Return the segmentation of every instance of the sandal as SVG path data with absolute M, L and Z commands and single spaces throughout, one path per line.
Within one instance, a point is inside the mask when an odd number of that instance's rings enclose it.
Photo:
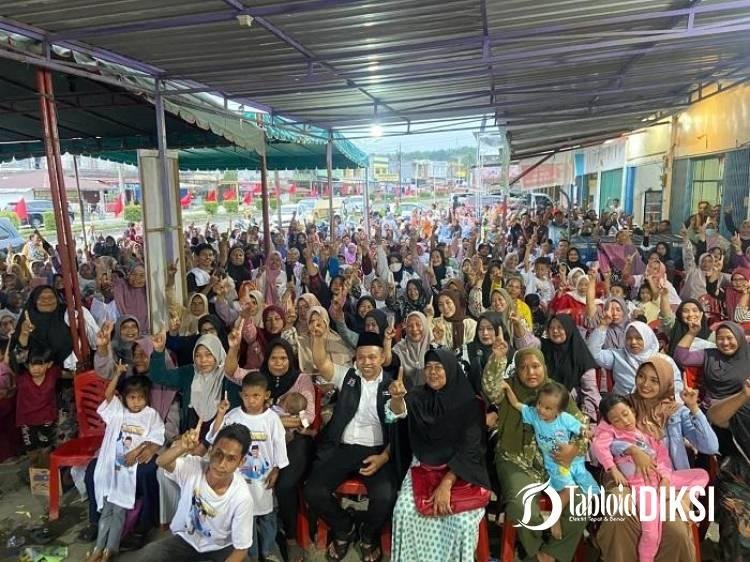
M 363 562 L 379 562 L 382 560 L 383 554 L 381 547 L 379 543 L 372 544 L 364 542 L 360 543 L 362 558 Z
M 329 543 L 326 555 L 327 560 L 332 561 L 339 561 L 343 560 L 348 552 L 351 543 L 355 537 L 356 533 L 356 526 L 348 534 L 344 539 L 334 539 Z
M 287 559 L 291 562 L 304 562 L 304 551 L 300 545 L 296 542 L 291 543 L 287 541 Z

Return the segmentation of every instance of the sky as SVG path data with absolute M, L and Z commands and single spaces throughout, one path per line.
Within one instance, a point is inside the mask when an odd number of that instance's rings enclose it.
M 472 131 L 456 131 L 450 132 L 416 134 L 396 136 L 387 136 L 370 139 L 359 139 L 353 140 L 361 149 L 369 153 L 385 154 L 398 151 L 400 143 L 403 152 L 408 152 L 420 150 L 433 150 L 457 148 L 467 146 L 477 146 Z

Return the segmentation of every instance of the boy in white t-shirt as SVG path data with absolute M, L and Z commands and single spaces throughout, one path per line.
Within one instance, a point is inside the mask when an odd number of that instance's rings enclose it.
M 149 544 L 138 553 L 138 562 L 163 562 L 168 559 L 183 562 L 244 562 L 253 537 L 253 500 L 248 486 L 238 469 L 242 464 L 249 450 L 251 440 L 250 433 L 246 427 L 238 424 L 228 425 L 218 432 L 208 453 L 208 461 L 191 453 L 199 448 L 200 421 L 198 427 L 187 431 L 170 449 L 159 455 L 157 463 L 180 488 L 180 497 L 175 515 L 170 526 L 173 535 Z
M 94 474 L 94 485 L 97 507 L 100 512 L 96 545 L 87 558 L 87 562 L 106 562 L 118 552 L 126 511 L 134 507 L 136 492 L 136 476 L 138 464 L 150 462 L 164 441 L 165 426 L 157 411 L 148 406 L 151 384 L 147 377 L 139 375 L 130 376 L 124 383 L 122 390 L 122 401 L 115 393 L 119 379 L 129 366 L 119 362 L 115 367 L 114 375 L 105 390 L 105 400 L 96 410 L 107 425 Z
M 279 469 L 286 467 L 289 463 L 286 450 L 285 429 L 278 414 L 265 406 L 270 397 L 267 379 L 260 373 L 254 372 L 243 377 L 241 395 L 242 405 L 229 411 L 229 404 L 226 398 L 219 404 L 217 414 L 206 437 L 208 443 L 216 442 L 214 438 L 218 429 L 233 424 L 241 424 L 250 430 L 252 442 L 249 452 L 239 470 L 249 486 L 253 500 L 253 509 L 255 536 L 249 554 L 251 561 L 259 559 L 261 555 L 268 562 L 281 562 L 282 557 L 276 541 L 277 531 L 277 515 L 274 511 L 273 489 L 277 480 Z

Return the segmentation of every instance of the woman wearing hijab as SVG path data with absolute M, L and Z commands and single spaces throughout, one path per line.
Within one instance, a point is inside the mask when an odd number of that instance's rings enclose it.
M 287 279 L 281 254 L 277 251 L 272 251 L 268 256 L 265 266 L 257 275 L 256 281 L 258 289 L 260 290 L 266 304 L 280 304 L 287 289 Z
M 482 300 L 482 304 L 485 309 L 489 309 L 491 304 L 491 296 L 492 292 L 503 288 L 503 266 L 501 262 L 497 261 L 493 261 L 489 265 L 482 281 L 481 288 Z
M 350 365 L 354 352 L 344 341 L 339 334 L 333 331 L 330 327 L 330 318 L 326 310 L 320 306 L 315 306 L 310 308 L 307 317 L 307 323 L 308 327 L 305 335 L 299 334 L 299 351 L 298 351 L 300 367 L 304 373 L 313 373 L 317 372 L 313 359 L 312 350 L 312 338 L 310 334 L 310 327 L 313 322 L 322 322 L 326 327 L 325 346 L 326 350 L 331 356 L 331 360 L 338 365 Z
M 568 290 L 561 289 L 549 303 L 549 309 L 552 314 L 563 314 L 570 315 L 573 319 L 576 325 L 585 328 L 587 307 L 587 297 L 590 280 L 583 269 L 577 267 L 572 269 L 568 272 L 566 277 Z
M 412 484 L 412 471 L 407 471 L 393 514 L 392 552 L 391 557 L 392 562 L 431 562 L 437 560 L 473 560 L 477 542 L 479 524 L 484 516 L 484 507 L 456 513 L 443 512 L 443 500 L 450 506 L 450 489 L 456 478 L 489 490 L 490 484 L 484 460 L 485 456 L 483 412 L 470 385 L 460 369 L 456 356 L 446 350 L 429 350 L 424 357 L 425 384 L 414 388 L 399 405 L 396 398 L 388 404 L 396 410 L 400 405 L 407 413 L 409 438 L 413 453 L 412 465 L 434 468 L 445 467 L 446 473 L 437 490 L 435 505 L 439 517 L 426 517 L 417 512 Z
M 607 313 L 600 317 L 600 326 L 589 335 L 588 347 L 595 361 L 601 368 L 611 370 L 614 381 L 613 391 L 619 394 L 626 395 L 631 393 L 635 387 L 635 373 L 642 364 L 656 355 L 662 358 L 672 367 L 675 393 L 678 398 L 683 388 L 682 373 L 671 357 L 659 353 L 659 342 L 653 330 L 643 322 L 635 321 L 628 324 L 625 330 L 625 338 L 626 342 L 623 348 L 619 349 L 614 348 L 604 349 L 603 345 L 611 318 Z
M 406 316 L 404 336 L 393 348 L 393 354 L 398 357 L 400 365 L 404 369 L 403 381 L 407 389 L 424 385 L 424 358 L 431 345 L 431 331 L 429 321 L 423 313 L 418 311 L 413 311 Z
M 14 333 L 11 339 L 11 350 L 10 357 L 12 370 L 17 373 L 22 371 L 22 365 L 25 364 L 29 349 L 49 349 L 52 353 L 52 360 L 57 367 L 64 368 L 65 361 L 73 353 L 73 344 L 69 326 L 66 319 L 67 315 L 65 306 L 60 300 L 56 291 L 48 285 L 36 287 L 30 294 L 25 306 L 19 317 Z M 34 327 L 27 339 L 22 337 L 22 325 L 27 319 Z
M 377 304 L 375 299 L 372 296 L 366 295 L 359 298 L 354 309 L 354 313 L 346 316 L 346 326 L 353 332 L 360 334 L 365 331 L 365 316 L 372 310 L 377 309 Z
M 445 290 L 438 295 L 437 302 L 440 316 L 433 319 L 432 324 L 433 337 L 436 344 L 452 351 L 459 356 L 463 356 L 465 344 L 473 340 L 476 334 L 476 320 L 468 317 L 459 294 L 451 290 Z
M 149 324 L 149 317 L 146 282 L 146 268 L 141 264 L 137 264 L 126 270 L 125 279 L 115 274 L 112 279 L 113 283 L 114 300 L 120 315 L 134 316 L 137 320 L 142 330 L 146 331 Z
M 520 412 L 509 404 L 501 387 L 501 382 L 504 378 L 507 364 L 505 345 L 496 345 L 483 374 L 482 386 L 489 403 L 497 408 L 498 414 L 496 426 L 498 437 L 495 459 L 500 486 L 499 496 L 503 498 L 506 521 L 524 520 L 533 525 L 540 524 L 543 519 L 539 511 L 537 502 L 523 502 L 520 492 L 527 486 L 549 480 L 531 427 L 522 421 Z M 587 524 L 586 518 L 573 517 L 565 510 L 562 517 L 562 537 L 558 539 L 520 526 L 517 530 L 519 540 L 528 558 L 548 562 L 555 560 L 566 562 L 571 561 Z M 542 351 L 532 348 L 518 350 L 514 357 L 515 373 L 508 382 L 521 403 L 535 403 L 539 389 L 549 380 Z M 560 444 L 555 458 L 558 464 L 568 466 L 576 456 L 585 455 L 587 450 L 586 439 L 579 438 L 567 443 Z M 566 411 L 585 424 L 586 419 L 571 399 Z M 525 510 L 531 508 L 531 518 L 524 518 Z
M 589 276 L 589 282 L 587 296 L 587 316 L 586 323 L 587 327 L 594 329 L 601 326 L 601 320 L 603 316 L 607 315 L 610 319 L 607 325 L 603 343 L 603 349 L 622 349 L 625 345 L 625 334 L 629 319 L 628 308 L 624 299 L 620 297 L 611 296 L 605 300 L 601 310 L 598 309 L 596 296 L 596 284 Z
M 729 433 L 733 446 L 733 450 L 725 454 L 717 480 L 717 497 L 721 498 L 717 506 L 717 522 L 719 526 L 721 560 L 730 561 L 750 560 L 750 542 L 747 531 L 748 511 L 750 504 L 750 378 L 746 378 L 742 383 L 739 390 L 723 399 L 715 401 L 708 411 L 708 417 L 714 425 Z
M 699 323 L 700 327 L 690 345 L 690 350 L 703 349 L 715 347 L 713 334 L 709 328 L 707 318 L 700 302 L 694 299 L 687 299 L 680 304 L 674 314 L 662 315 L 662 325 L 665 331 L 670 331 L 668 351 L 669 355 L 675 358 L 678 365 L 683 366 L 676 355 L 676 351 L 679 343 L 688 332 L 691 324 Z
M 123 316 L 114 323 L 114 332 L 112 322 L 105 322 L 97 336 L 97 349 L 94 359 L 94 369 L 98 375 L 108 380 L 112 377 L 116 363 L 120 361 L 132 366 L 133 358 L 133 346 L 140 336 L 140 326 L 138 320 L 135 316 Z
M 296 539 L 296 524 L 299 496 L 299 486 L 313 459 L 314 444 L 311 436 L 300 432 L 303 428 L 300 416 L 280 415 L 283 425 L 288 430 L 298 430 L 293 432 L 293 438 L 286 443 L 289 465 L 281 470 L 275 488 L 283 530 L 287 541 L 288 560 L 300 562 L 304 554 Z M 279 406 L 288 394 L 299 393 L 305 397 L 307 404 L 304 414 L 307 422 L 313 424 L 315 417 L 315 388 L 311 377 L 300 372 L 293 349 L 289 343 L 277 337 L 269 342 L 263 363 L 258 371 L 268 380 L 268 388 L 271 406 Z M 236 329 L 230 336 L 230 345 L 225 364 L 226 376 L 237 385 L 241 386 L 242 380 L 249 371 L 238 367 L 239 335 Z
M 694 323 L 689 324 L 687 332 L 678 343 L 675 353 L 676 360 L 686 367 L 694 366 L 703 367 L 703 382 L 707 396 L 711 400 L 724 398 L 741 390 L 744 381 L 750 373 L 750 345 L 747 341 L 742 327 L 735 323 L 726 321 L 719 324 L 716 330 L 716 348 L 693 349 L 692 344 L 700 328 L 700 324 Z
M 182 312 L 181 316 L 177 316 L 181 318 L 179 328 L 179 334 L 183 336 L 191 336 L 198 333 L 198 319 L 203 316 L 210 313 L 208 299 L 204 293 L 194 293 L 189 296 L 188 305 Z
M 502 336 L 505 342 L 508 342 L 508 356 L 511 357 L 515 351 L 512 333 L 507 321 L 502 315 L 496 312 L 485 312 L 478 319 L 475 337 L 467 346 L 468 364 L 467 376 L 476 394 L 481 396 L 481 382 L 484 369 L 492 354 L 492 348 L 498 336 Z
M 709 324 L 721 320 L 723 304 L 725 297 L 724 288 L 729 284 L 730 276 L 721 272 L 723 264 L 717 261 L 711 253 L 702 253 L 696 262 L 693 251 L 693 245 L 685 233 L 683 244 L 683 262 L 685 270 L 685 277 L 680 295 L 681 299 L 699 299 L 704 305 L 704 309 L 709 316 Z
M 252 280 L 252 272 L 246 263 L 246 257 L 245 250 L 240 246 L 238 245 L 233 247 L 229 253 L 228 259 L 226 265 L 226 273 L 234 282 L 235 287 L 239 287 L 245 282 Z
M 578 268 L 582 270 L 584 274 L 588 274 L 588 267 L 580 258 L 580 253 L 578 249 L 574 247 L 570 247 L 567 252 L 565 262 L 570 270 Z
M 746 332 L 750 333 L 750 268 L 737 267 L 731 272 L 731 281 L 725 292 L 726 317 L 730 320 L 744 325 Z
M 407 282 L 405 290 L 403 294 L 398 301 L 398 307 L 401 318 L 405 318 L 413 312 L 417 312 L 424 313 L 426 307 L 430 304 L 431 300 L 429 295 L 425 290 L 421 280 L 412 279 Z
M 546 364 L 551 366 L 550 373 L 551 378 L 566 387 L 571 393 L 571 398 L 575 400 L 581 410 L 595 423 L 598 418 L 598 408 L 601 396 L 598 386 L 596 369 L 597 365 L 572 317 L 567 314 L 557 314 L 552 316 L 547 326 L 547 337 L 541 340 L 541 350 L 544 356 Z
M 162 332 L 152 337 L 154 350 L 151 355 L 150 376 L 153 382 L 179 391 L 182 395 L 181 420 L 180 432 L 195 427 L 201 421 L 201 439 L 208 431 L 209 427 L 217 412 L 217 405 L 221 401 L 224 390 L 230 387 L 224 376 L 224 364 L 226 353 L 219 338 L 213 334 L 202 335 L 197 341 L 193 351 L 193 363 L 172 369 L 167 368 L 165 356 L 166 333 Z
M 202 335 L 209 334 L 213 334 L 219 337 L 225 350 L 228 346 L 226 330 L 223 321 L 215 315 L 211 314 L 207 314 L 200 317 L 198 321 L 198 333 L 187 336 L 181 336 L 177 330 L 170 330 L 167 335 L 167 348 L 170 352 L 174 353 L 179 366 L 187 365 L 192 363 L 193 351 L 196 342 Z
M 689 442 L 700 453 L 710 455 L 718 453 L 718 440 L 706 417 L 697 405 L 696 390 L 686 389 L 683 395 L 690 407 L 676 401 L 672 365 L 666 356 L 657 355 L 643 362 L 638 368 L 633 393 L 628 396 L 634 409 L 638 429 L 666 443 L 673 470 L 686 470 L 691 468 L 685 442 Z M 601 522 L 596 538 L 601 550 L 601 557 L 608 562 L 628 562 L 638 559 L 637 549 L 640 533 L 640 524 L 637 516 L 626 517 L 624 521 L 606 518 Z M 671 522 L 665 521 L 662 525 L 662 539 L 656 558 L 656 562 L 695 562 L 695 556 L 689 527 L 679 520 Z M 615 484 L 611 478 L 605 477 L 604 485 L 612 493 L 617 493 Z

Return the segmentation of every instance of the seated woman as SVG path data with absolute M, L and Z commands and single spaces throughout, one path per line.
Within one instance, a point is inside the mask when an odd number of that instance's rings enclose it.
M 489 490 L 490 484 L 484 460 L 483 412 L 470 384 L 461 371 L 456 356 L 446 349 L 429 350 L 424 357 L 425 384 L 412 390 L 405 399 L 406 389 L 401 379 L 391 382 L 389 407 L 394 414 L 407 413 L 409 436 L 414 456 L 412 466 L 421 466 L 441 470 L 442 478 L 434 493 L 434 516 L 426 517 L 420 514 L 415 504 L 411 469 L 407 473 L 394 509 L 391 562 L 433 562 L 437 560 L 474 561 L 479 525 L 484 515 L 484 506 L 457 513 L 451 512 L 451 489 L 458 479 Z
M 643 363 L 637 370 L 635 389 L 629 398 L 636 415 L 636 422 L 640 428 L 658 436 L 668 450 L 672 470 L 686 470 L 690 468 L 685 442 L 689 442 L 700 453 L 711 455 L 718 453 L 718 440 L 706 417 L 697 406 L 697 392 L 693 389 L 685 389 L 681 394 L 688 407 L 674 400 L 672 366 L 660 356 L 655 356 Z M 640 524 L 636 515 L 621 521 L 606 519 L 601 522 L 596 539 L 601 551 L 601 557 L 608 562 L 631 562 L 638 559 L 637 550 L 640 533 Z M 696 562 L 689 528 L 683 521 L 663 522 L 661 540 L 655 562 L 667 562 L 673 560 L 680 562 Z M 609 493 L 616 494 L 616 484 L 609 474 L 602 481 Z M 651 465 L 653 459 L 649 457 L 638 461 Z
M 708 416 L 713 424 L 730 432 L 735 449 L 726 455 L 717 479 L 718 484 L 717 495 L 722 501 L 718 502 L 717 517 L 720 536 L 720 560 L 731 562 L 750 560 L 750 534 L 747 523 L 749 515 L 748 511 L 750 504 L 750 378 L 746 378 L 737 392 L 723 399 L 715 401 L 708 410 Z
M 500 487 L 499 494 L 505 501 L 506 521 L 524 519 L 525 504 L 517 494 L 527 485 L 548 481 L 541 454 L 537 446 L 532 429 L 521 421 L 521 413 L 507 401 L 501 383 L 505 374 L 507 345 L 499 342 L 493 349 L 493 354 L 485 369 L 482 384 L 485 396 L 498 409 L 496 463 Z M 517 528 L 519 541 L 528 559 L 535 557 L 540 562 L 568 562 L 572 559 L 587 523 L 586 518 L 574 518 L 566 512 L 561 521 L 561 538 L 557 539 L 522 527 Z M 519 401 L 525 403 L 536 399 L 538 391 L 549 380 L 543 354 L 538 349 L 526 348 L 518 351 L 514 358 L 516 373 L 508 382 Z M 586 453 L 585 440 L 575 440 L 558 446 L 558 451 L 554 456 L 557 463 L 568 467 L 576 457 Z M 543 521 L 537 503 L 532 501 L 529 524 L 536 525 Z M 586 419 L 571 400 L 566 411 L 584 423 Z
M 625 332 L 625 342 L 624 349 L 602 349 L 608 325 L 611 321 L 611 315 L 603 314 L 600 318 L 600 326 L 589 335 L 588 347 L 597 364 L 604 369 L 612 370 L 614 381 L 613 391 L 619 394 L 630 394 L 635 387 L 635 377 L 637 368 L 647 360 L 658 354 L 670 364 L 673 370 L 675 395 L 678 397 L 683 388 L 682 374 L 672 359 L 665 355 L 659 354 L 659 342 L 653 330 L 643 322 L 635 321 L 627 325 Z

